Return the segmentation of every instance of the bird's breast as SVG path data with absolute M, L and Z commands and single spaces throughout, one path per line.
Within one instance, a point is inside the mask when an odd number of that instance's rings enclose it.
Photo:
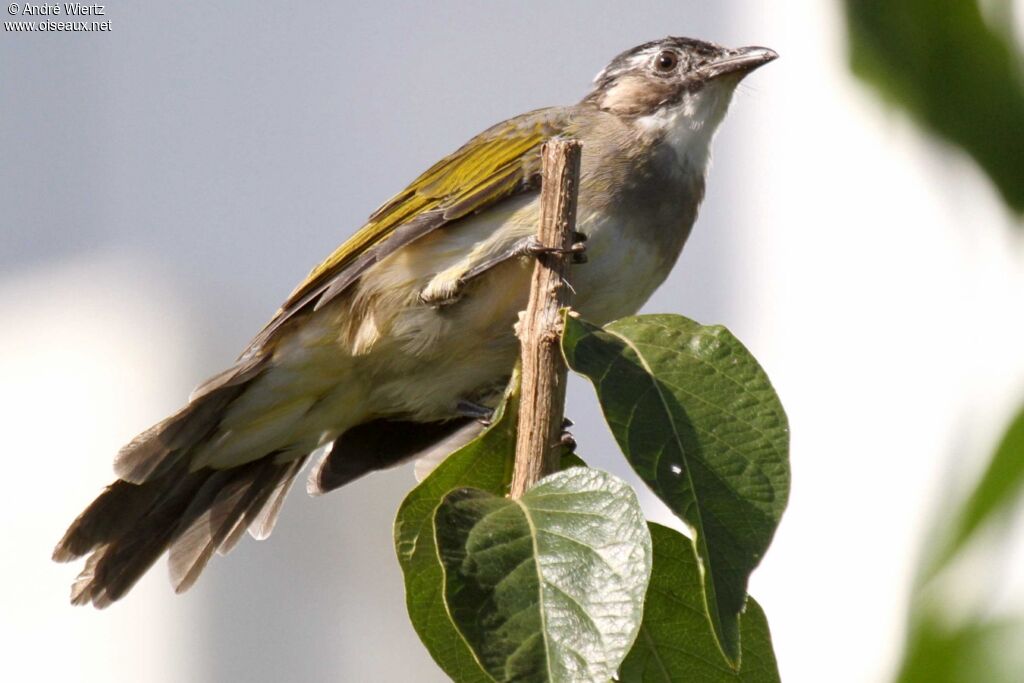
M 667 258 L 656 242 L 636 236 L 649 228 L 624 217 L 620 219 L 606 218 L 592 221 L 587 230 L 587 263 L 572 267 L 571 281 L 575 290 L 574 306 L 585 318 L 599 324 L 636 313 L 668 275 L 675 260 Z
M 571 276 L 577 293 L 574 305 L 583 316 L 597 323 L 604 323 L 637 312 L 671 272 L 691 231 L 700 201 L 702 185 L 677 183 L 671 190 L 662 192 L 644 191 L 619 196 L 613 201 L 587 201 L 589 197 L 581 196 L 577 219 L 578 230 L 587 235 L 587 263 L 574 267 Z

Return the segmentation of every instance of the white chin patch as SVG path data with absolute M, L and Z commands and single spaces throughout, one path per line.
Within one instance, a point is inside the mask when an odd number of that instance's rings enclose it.
M 709 84 L 696 93 L 684 95 L 680 102 L 657 112 L 637 119 L 637 125 L 650 134 L 661 138 L 674 149 L 681 165 L 688 165 L 702 170 L 707 164 L 711 142 L 715 132 L 727 112 L 737 81 L 722 79 Z

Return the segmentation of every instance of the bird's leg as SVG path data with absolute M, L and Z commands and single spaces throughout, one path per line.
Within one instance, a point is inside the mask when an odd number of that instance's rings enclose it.
M 586 235 L 579 232 L 573 232 L 573 245 L 567 249 L 556 247 L 545 247 L 538 244 L 535 236 L 524 237 L 514 242 L 507 248 L 475 263 L 466 269 L 456 277 L 436 277 L 419 293 L 419 298 L 422 303 L 435 307 L 447 306 L 459 300 L 465 287 L 471 282 L 504 262 L 524 256 L 538 256 L 542 254 L 571 254 L 573 263 L 578 264 L 586 263 Z
M 463 399 L 458 401 L 456 405 L 456 411 L 460 417 L 466 417 L 475 419 L 485 426 L 490 426 L 494 413 L 494 409 L 468 400 Z
M 522 256 L 552 253 L 563 254 L 573 254 L 573 263 L 586 263 L 586 242 L 587 236 L 583 233 L 573 231 L 573 244 L 568 250 L 557 247 L 544 247 L 539 244 L 535 235 L 531 235 L 514 242 L 509 249 L 479 263 L 466 271 L 459 279 L 462 285 L 466 284 L 502 262 Z
M 573 242 L 569 248 L 553 247 L 541 246 L 534 235 L 525 239 L 526 244 L 524 253 L 530 254 L 536 256 L 544 254 L 571 254 L 573 264 L 582 264 L 587 262 L 586 249 L 586 245 L 587 235 L 578 231 L 574 231 L 572 236 Z

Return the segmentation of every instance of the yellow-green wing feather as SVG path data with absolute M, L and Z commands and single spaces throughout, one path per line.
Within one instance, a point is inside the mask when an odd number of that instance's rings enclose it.
M 242 354 L 234 366 L 201 384 L 193 393 L 191 400 L 216 405 L 214 393 L 244 384 L 261 373 L 270 359 L 277 333 L 287 323 L 323 305 L 352 285 L 372 265 L 417 238 L 512 196 L 539 188 L 540 162 L 539 150 L 544 141 L 556 135 L 573 134 L 570 109 L 544 109 L 519 116 L 488 129 L 433 166 L 373 213 L 365 225 L 309 274 Z M 168 453 L 162 441 L 147 437 L 128 447 L 122 468 L 150 467 Z M 180 414 L 156 427 L 165 435 L 178 426 Z M 235 394 L 223 394 L 227 401 Z
M 438 162 L 373 213 L 366 224 L 316 268 L 293 292 L 264 330 L 253 341 L 243 358 L 258 351 L 281 325 L 303 309 L 320 307 L 349 287 L 371 265 L 402 246 L 436 229 L 502 200 L 538 188 L 540 169 L 540 147 L 544 141 L 556 135 L 570 133 L 570 119 L 566 109 L 552 108 L 534 111 L 498 124 L 475 137 L 457 151 Z

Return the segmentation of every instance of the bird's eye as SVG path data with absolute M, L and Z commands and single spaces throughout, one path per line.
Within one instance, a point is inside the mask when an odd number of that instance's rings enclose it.
M 659 72 L 666 73 L 673 71 L 677 66 L 679 62 L 679 56 L 677 52 L 670 50 L 666 50 L 659 53 L 654 60 L 655 67 Z

